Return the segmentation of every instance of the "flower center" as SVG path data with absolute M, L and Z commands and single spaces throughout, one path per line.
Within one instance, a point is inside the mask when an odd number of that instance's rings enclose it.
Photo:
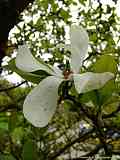
M 70 77 L 73 72 L 69 70 L 65 70 L 64 72 L 63 70 L 63 74 L 65 79 L 70 79 Z

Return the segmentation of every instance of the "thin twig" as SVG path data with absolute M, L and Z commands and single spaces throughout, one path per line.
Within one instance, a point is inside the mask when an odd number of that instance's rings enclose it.
M 0 92 L 3 92 L 11 90 L 16 88 L 22 85 L 28 81 L 24 81 L 19 84 L 18 85 L 6 88 L 4 88 L 0 89 Z

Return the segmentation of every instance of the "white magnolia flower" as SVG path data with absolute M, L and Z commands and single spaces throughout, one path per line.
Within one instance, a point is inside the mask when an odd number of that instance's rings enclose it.
M 49 73 L 51 75 L 41 81 L 27 96 L 24 102 L 23 109 L 24 116 L 25 116 L 27 120 L 31 122 L 34 126 L 39 127 L 43 127 L 48 124 L 52 117 L 55 112 L 57 104 L 58 96 L 58 89 L 60 84 L 65 80 L 70 80 L 70 79 L 74 80 L 74 84 L 76 89 L 79 94 L 87 92 L 96 89 L 98 89 L 104 86 L 106 82 L 113 78 L 114 74 L 109 72 L 101 73 L 96 73 L 88 72 L 80 74 L 79 75 L 80 68 L 81 66 L 88 49 L 88 43 L 89 41 L 87 32 L 81 27 L 79 26 L 71 26 L 70 33 L 70 37 L 71 45 L 70 43 L 71 59 L 70 63 L 71 71 L 69 72 L 64 72 L 64 73 L 58 68 L 46 65 L 40 62 L 33 56 L 28 48 L 24 45 L 19 47 L 18 52 L 16 59 L 16 66 L 20 69 L 26 72 L 31 72 L 39 70 L 43 70 Z

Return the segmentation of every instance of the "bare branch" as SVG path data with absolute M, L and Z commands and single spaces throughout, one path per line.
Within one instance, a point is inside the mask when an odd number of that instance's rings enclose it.
M 0 92 L 3 92 L 11 90 L 19 87 L 28 81 L 24 81 L 19 84 L 18 85 L 7 88 L 0 89 Z

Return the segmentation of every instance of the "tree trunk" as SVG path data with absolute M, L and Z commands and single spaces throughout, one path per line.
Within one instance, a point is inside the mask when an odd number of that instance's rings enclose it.
M 5 51 L 7 46 L 8 36 L 10 31 L 19 21 L 19 16 L 22 11 L 26 8 L 29 3 L 33 3 L 34 0 L 0 0 L 0 21 L 1 19 L 0 28 L 0 68 L 1 66 L 2 60 L 5 56 Z M 0 72 L 2 71 L 1 69 Z

